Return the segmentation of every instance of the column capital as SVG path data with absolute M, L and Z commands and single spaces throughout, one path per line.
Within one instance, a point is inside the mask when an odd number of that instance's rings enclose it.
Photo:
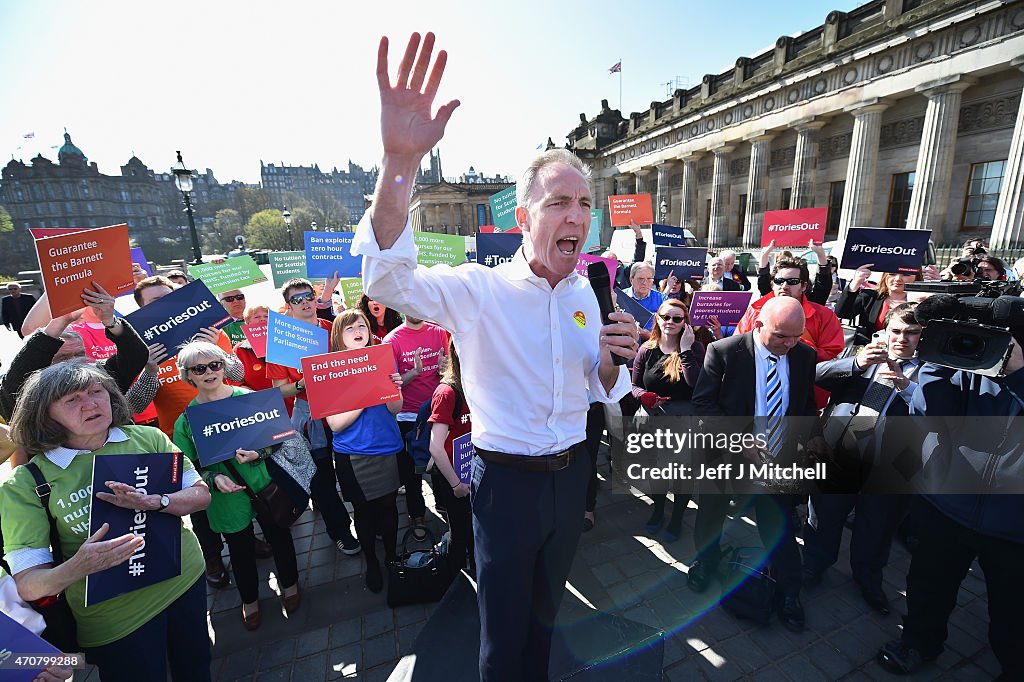
M 799 132 L 810 131 L 817 131 L 827 125 L 828 121 L 827 119 L 818 119 L 814 117 L 808 117 L 792 122 L 791 127 Z
M 882 112 L 891 106 L 891 101 L 880 98 L 872 98 L 843 108 L 844 111 L 855 116 L 866 114 Z
M 744 141 L 753 143 L 758 142 L 769 142 L 775 138 L 777 134 L 773 132 L 769 132 L 762 130 L 742 136 Z
M 671 170 L 677 165 L 680 160 L 678 159 L 669 159 L 658 162 L 654 165 L 659 171 L 663 169 L 667 170 Z
M 685 156 L 677 157 L 677 161 L 684 163 L 695 163 L 705 156 L 704 151 L 697 151 L 686 154 Z
M 736 145 L 732 144 L 723 144 L 711 149 L 711 150 L 716 157 L 725 155 L 730 153 L 736 149 Z
M 638 177 L 645 178 L 649 176 L 653 170 L 653 169 L 649 167 L 641 168 L 633 172 L 633 176 L 634 175 Z
M 623 181 L 623 182 L 632 180 L 634 177 L 634 173 L 620 173 L 613 176 L 613 179 L 619 181 Z
M 950 93 L 962 92 L 971 86 L 977 83 L 977 79 L 972 77 L 967 77 L 960 74 L 956 74 L 945 78 L 939 79 L 921 84 L 914 88 L 916 92 L 930 97 L 936 95 Z

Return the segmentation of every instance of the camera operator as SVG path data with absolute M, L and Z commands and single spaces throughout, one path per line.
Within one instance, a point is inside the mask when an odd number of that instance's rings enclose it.
M 1024 562 L 1024 494 L 926 494 L 914 499 L 911 515 L 919 538 L 907 577 L 907 613 L 901 638 L 884 645 L 878 655 L 879 663 L 890 672 L 908 674 L 939 655 L 948 636 L 948 619 L 957 602 L 958 589 L 977 558 L 986 580 L 989 614 L 989 643 L 1002 668 L 1002 679 L 1024 679 L 1024 618 L 1024 592 L 1019 585 L 1020 567 Z M 944 430 L 936 434 L 938 446 L 931 454 L 931 459 L 961 457 L 964 461 L 973 452 L 984 462 L 985 472 L 976 472 L 979 479 L 1019 480 L 1019 433 L 1011 432 L 1024 408 L 1024 355 L 1021 350 L 1024 329 L 1014 326 L 1012 350 L 1000 376 L 994 378 L 925 362 L 919 372 L 919 387 L 911 401 L 911 414 L 931 417 L 928 431 Z M 997 433 L 979 433 L 979 429 L 943 428 L 934 417 L 1002 417 Z M 991 443 L 979 452 L 979 440 Z

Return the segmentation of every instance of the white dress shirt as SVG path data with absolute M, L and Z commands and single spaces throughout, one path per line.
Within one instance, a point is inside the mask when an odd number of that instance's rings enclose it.
M 350 251 L 363 257 L 364 290 L 371 298 L 403 313 L 435 322 L 451 332 L 460 358 L 465 397 L 472 414 L 472 441 L 476 447 L 514 455 L 540 456 L 555 453 L 584 440 L 589 389 L 595 401 L 613 403 L 630 391 L 631 383 L 626 366 L 622 366 L 612 391 L 606 391 L 599 377 L 599 333 L 602 325 L 597 301 L 586 279 L 573 272 L 552 289 L 547 281 L 533 273 L 520 249 L 510 262 L 491 268 L 477 264 L 425 267 L 416 265 L 417 252 L 409 223 L 391 249 L 379 250 L 369 213 L 365 214 L 358 227 Z

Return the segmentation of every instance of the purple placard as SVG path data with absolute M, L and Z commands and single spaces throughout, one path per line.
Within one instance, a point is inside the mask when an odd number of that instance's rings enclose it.
M 153 273 L 150 267 L 141 247 L 133 247 L 130 249 L 132 262 L 137 264 L 146 272 L 147 276 L 153 276 Z
M 689 313 L 692 326 L 703 326 L 708 323 L 710 317 L 715 316 L 722 325 L 736 325 L 745 313 L 751 300 L 752 292 L 723 292 L 707 292 L 699 291 L 694 293 L 691 301 Z
M 471 432 L 452 440 L 453 452 L 453 467 L 461 483 L 470 484 L 472 476 L 472 459 L 475 453 L 475 450 L 471 441 Z
M 610 281 L 615 283 L 618 264 L 617 260 L 586 254 L 580 254 L 576 267 L 576 272 L 584 277 L 588 277 L 587 267 L 592 263 L 603 262 L 607 268 L 609 273 Z

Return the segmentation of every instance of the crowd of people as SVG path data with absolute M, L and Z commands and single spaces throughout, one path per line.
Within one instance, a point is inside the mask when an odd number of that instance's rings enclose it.
M 730 251 L 710 255 L 702 282 L 656 281 L 639 225 L 634 261 L 617 272 L 627 296 L 654 315 L 643 329 L 621 310 L 603 319 L 587 282 L 574 273 L 592 205 L 586 167 L 565 149 L 541 154 L 518 182 L 516 217 L 526 238 L 515 259 L 492 270 L 479 265 L 418 267 L 408 222 L 408 186 L 383 181 L 355 236 L 353 251 L 363 256 L 364 296 L 352 308 L 336 304 L 337 276 L 320 292 L 305 278 L 285 281 L 278 301 L 248 301 L 244 289 L 218 294 L 231 323 L 203 330 L 179 350 L 145 343 L 127 321 L 114 315 L 114 298 L 97 284 L 82 293 L 83 311 L 49 319 L 45 293 L 24 318 L 25 343 L 0 382 L 1 451 L 16 467 L 0 491 L 3 556 L 0 603 L 6 613 L 41 614 L 24 620 L 65 651 L 83 651 L 104 680 L 210 680 L 204 587 L 239 590 L 241 623 L 250 631 L 262 625 L 257 559 L 273 557 L 281 603 L 288 614 L 302 608 L 301 578 L 291 531 L 259 501 L 277 466 L 302 483 L 339 553 L 363 558 L 365 589 L 377 594 L 386 588 L 384 566 L 396 559 L 401 491 L 413 530 L 425 524 L 424 478 L 406 439 L 424 408 L 429 411 L 429 478 L 437 514 L 449 525 L 446 560 L 452 570 L 467 569 L 478 579 L 481 626 L 480 673 L 483 680 L 545 680 L 555 618 L 580 534 L 596 528 L 597 461 L 606 430 L 605 405 L 637 417 L 689 416 L 750 418 L 768 446 L 752 458 L 780 452 L 798 439 L 808 454 L 836 463 L 846 476 L 843 493 L 741 495 L 681 484 L 650 498 L 650 515 L 641 531 L 673 544 L 684 535 L 683 513 L 697 502 L 688 588 L 703 593 L 721 578 L 725 524 L 752 510 L 778 587 L 773 608 L 779 624 L 797 633 L 806 627 L 804 596 L 836 562 L 847 517 L 855 510 L 850 557 L 855 584 L 866 604 L 881 615 L 891 612 L 881 577 L 895 536 L 903 537 L 912 553 L 902 634 L 878 652 L 885 670 L 909 673 L 941 654 L 959 586 L 976 558 L 988 584 L 991 646 L 1006 679 L 1024 679 L 1016 570 L 1024 556 L 1024 503 L 1018 495 L 889 495 L 861 492 L 887 442 L 885 418 L 909 415 L 1018 415 L 1024 408 L 1024 330 L 1011 329 L 1015 342 L 1000 376 L 983 376 L 922 362 L 916 353 L 923 329 L 909 281 L 1003 279 L 1009 269 L 976 241 L 942 273 L 929 266 L 912 275 L 858 269 L 847 282 L 839 278 L 836 258 L 812 243 L 820 267 L 813 279 L 805 261 L 767 245 L 752 284 Z M 165 495 L 145 494 L 121 480 L 96 497 L 121 508 L 180 516 L 180 575 L 87 608 L 85 577 L 127 561 L 144 542 L 132 533 L 110 538 L 107 525 L 87 534 L 89 496 L 71 515 L 64 504 L 90 485 L 95 455 L 179 452 L 185 455 L 180 489 Z M 315 419 L 302 371 L 268 362 L 245 337 L 241 326 L 266 322 L 271 309 L 328 331 L 331 352 L 388 343 L 394 355 L 397 399 Z M 415 163 L 437 142 L 458 102 L 447 103 L 431 118 L 431 103 L 445 65 L 441 56 L 427 79 L 434 36 L 410 40 L 394 87 L 388 79 L 386 39 L 378 59 L 385 160 L 381 178 L 414 177 Z M 209 466 L 201 463 L 185 408 L 279 388 L 297 435 L 270 448 L 236 450 L 233 457 Z M 750 291 L 758 291 L 738 325 L 692 325 L 689 313 L 693 291 Z M 142 308 L 189 282 L 181 273 L 138 278 L 133 297 Z M 871 433 L 828 433 L 818 416 L 874 416 Z M 476 451 L 469 485 L 454 470 L 453 440 L 471 432 Z M 813 425 L 800 435 L 783 417 L 808 417 Z M 66 671 L 52 668 L 37 679 L 64 679 Z M 949 433 L 944 446 L 956 449 L 958 434 Z M 847 341 L 841 319 L 856 325 Z M 231 571 L 221 557 L 226 542 Z

